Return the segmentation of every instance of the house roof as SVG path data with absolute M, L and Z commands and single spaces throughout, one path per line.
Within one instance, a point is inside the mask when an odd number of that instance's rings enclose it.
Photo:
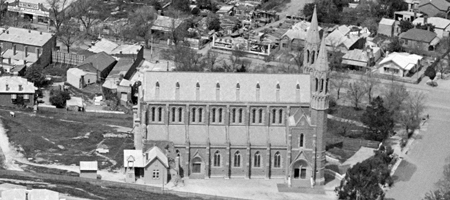
M 104 52 L 110 53 L 111 52 L 120 45 L 117 44 L 117 43 L 110 41 L 104 38 L 101 38 L 101 40 L 96 42 L 92 47 L 88 49 L 89 51 L 97 53 Z
M 390 26 L 394 25 L 395 21 L 396 20 L 392 19 L 382 18 L 380 22 L 378 23 L 381 24 L 386 25 L 390 25 Z
M 81 65 L 89 63 L 92 63 L 93 67 L 99 70 L 100 71 L 102 71 L 108 67 L 116 62 L 116 59 L 113 57 L 104 52 L 101 52 L 94 55 L 90 56 L 85 59 L 83 63 L 79 64 Z
M 111 54 L 137 54 L 143 47 L 139 45 L 120 45 L 118 46 L 109 53 Z
M 307 35 L 307 33 L 311 24 L 310 22 L 302 21 L 293 25 L 291 29 L 287 30 L 282 36 L 282 37 L 286 36 L 290 38 L 291 39 L 298 39 L 305 40 Z M 318 26 L 318 31 L 319 31 L 323 28 L 319 27 Z
M 445 0 L 421 0 L 419 4 L 419 9 L 424 8 L 423 6 L 427 4 L 431 4 L 437 8 L 438 9 L 442 11 L 447 11 L 447 10 L 450 5 L 450 3 Z
M 83 64 L 79 66 L 77 66 L 77 68 L 85 72 L 97 73 L 100 70 L 98 70 L 94 67 L 92 63 L 86 63 L 84 64 Z
M 53 38 L 53 34 L 46 32 L 37 31 L 33 30 L 26 29 L 13 27 L 9 27 L 0 33 L 0 41 L 5 41 L 13 43 L 25 44 L 25 45 L 42 47 L 43 46 L 50 40 Z
M 167 168 L 169 167 L 168 160 L 167 156 L 165 155 L 159 147 L 155 146 L 154 146 L 146 152 L 148 155 L 148 159 L 145 164 L 146 167 L 149 163 L 150 163 L 155 159 L 159 159 L 163 165 Z
M 71 68 L 67 70 L 67 74 L 69 74 L 79 77 L 86 75 L 86 72 L 80 69 L 76 68 Z
M 220 7 L 220 9 L 215 13 L 226 13 L 233 9 L 235 7 L 233 6 L 224 6 Z
M 87 170 L 91 171 L 92 170 L 96 170 L 94 171 L 98 170 L 98 161 L 80 161 L 80 171 L 83 170 Z
M 437 28 L 439 29 L 443 29 L 447 28 L 450 24 L 450 20 L 438 17 L 430 17 L 427 19 L 427 23 L 429 23 L 433 25 Z M 421 24 L 423 25 L 424 23 L 424 18 L 417 18 L 412 22 L 414 25 Z
M 102 86 L 103 87 L 114 90 L 115 89 L 117 89 L 117 85 L 116 80 L 111 78 L 112 79 L 106 79 Z
M 32 82 L 28 82 L 27 79 L 17 76 L 3 76 L 1 77 L 0 78 L 0 93 L 32 93 L 34 94 L 36 89 L 37 89 Z M 21 85 L 23 90 L 19 90 L 19 85 Z M 8 86 L 8 90 L 7 91 L 6 86 Z
M 379 65 L 382 65 L 389 62 L 393 62 L 400 68 L 404 70 L 409 70 L 415 66 L 423 57 L 419 55 L 406 53 L 400 53 L 394 52 L 390 54 L 379 63 Z
M 366 52 L 363 50 L 359 49 L 355 49 L 347 52 L 343 57 L 342 63 L 345 64 L 360 66 L 365 67 L 367 66 L 367 61 L 368 63 L 369 59 Z
M 177 19 L 165 16 L 159 15 L 158 14 L 156 21 L 155 19 L 151 29 L 154 30 L 166 31 L 170 31 L 177 28 L 183 21 L 182 19 Z
M 153 101 L 155 97 L 156 86 L 158 82 L 160 92 L 158 101 L 171 101 L 175 100 L 176 84 L 180 85 L 178 101 L 205 101 L 224 102 L 222 101 L 236 102 L 237 98 L 236 94 L 237 86 L 239 86 L 239 102 L 277 102 L 277 83 L 280 87 L 279 92 L 279 99 L 280 103 L 310 103 L 310 79 L 309 75 L 303 74 L 267 74 L 257 73 L 253 74 L 245 73 L 224 73 L 194 72 L 157 72 L 148 70 L 144 72 L 143 88 L 147 91 L 144 94 L 144 101 Z M 296 98 L 297 88 L 299 86 L 300 100 Z M 196 94 L 197 88 L 197 84 L 200 85 L 198 99 Z M 257 88 L 259 85 L 259 100 L 257 100 Z M 219 99 L 216 98 L 216 91 L 220 92 Z M 218 85 L 221 90 L 216 90 Z
M 349 35 L 344 35 L 342 31 L 337 29 L 326 36 L 325 41 L 326 45 L 329 46 L 336 46 L 336 47 L 342 44 L 347 48 L 350 48 L 360 37 L 356 35 L 352 35 L 348 34 Z
M 437 34 L 433 32 L 425 30 L 414 28 L 400 34 L 400 38 L 405 39 L 411 40 L 424 42 L 429 43 L 435 38 L 436 38 Z
M 71 106 L 84 107 L 83 99 L 80 97 L 72 97 L 70 98 L 72 99 L 66 100 L 66 104 L 67 106 Z
M 130 161 L 134 163 L 134 167 L 144 167 L 144 158 L 142 150 L 133 150 L 125 149 L 124 152 L 124 167 L 130 167 L 132 166 L 128 166 L 129 161 Z
M 135 60 L 131 58 L 120 58 L 114 67 L 109 74 L 108 77 L 113 77 L 115 76 L 119 78 L 122 73 L 124 77 L 125 75 L 132 66 L 134 64 Z

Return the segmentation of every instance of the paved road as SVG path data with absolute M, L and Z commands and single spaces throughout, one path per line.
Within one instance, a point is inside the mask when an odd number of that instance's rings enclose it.
M 430 119 L 426 130 L 421 131 L 419 136 L 412 145 L 408 154 L 405 159 L 399 167 L 394 175 L 397 180 L 391 190 L 387 193 L 386 197 L 398 200 L 417 200 L 422 199 L 425 194 L 434 188 L 435 184 L 443 175 L 443 166 L 447 164 L 446 160 L 450 155 L 450 134 L 446 131 L 450 130 L 450 107 L 449 103 L 450 95 L 450 81 L 444 81 L 440 80 L 438 87 L 434 88 L 423 86 L 424 81 L 419 85 L 413 87 L 428 92 L 428 106 L 426 112 L 430 114 Z

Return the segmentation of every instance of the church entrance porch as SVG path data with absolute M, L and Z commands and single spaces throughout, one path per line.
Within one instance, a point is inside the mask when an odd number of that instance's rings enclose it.
M 291 180 L 291 186 L 294 187 L 311 187 L 311 180 L 310 178 L 312 173 L 311 172 L 311 168 L 305 160 L 301 159 L 296 161 L 291 165 L 291 170 L 290 174 Z

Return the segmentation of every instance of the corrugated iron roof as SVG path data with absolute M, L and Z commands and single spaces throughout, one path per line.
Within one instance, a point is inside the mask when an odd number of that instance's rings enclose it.
M 98 161 L 80 161 L 80 171 L 84 170 L 95 171 L 93 170 L 97 171 L 98 169 Z

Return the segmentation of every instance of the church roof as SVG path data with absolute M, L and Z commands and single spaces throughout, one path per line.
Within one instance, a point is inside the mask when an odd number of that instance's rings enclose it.
M 320 41 L 319 30 L 318 25 L 317 14 L 316 7 L 314 7 L 314 10 L 313 15 L 311 20 L 311 24 L 308 30 L 306 38 L 306 41 L 312 43 L 319 43 Z
M 317 61 L 315 64 L 315 70 L 320 71 L 328 71 L 329 69 L 328 56 L 325 39 L 325 33 L 323 36 L 323 40 L 322 40 Z
M 277 102 L 277 90 L 279 90 L 279 103 L 310 103 L 310 79 L 309 74 L 265 74 L 235 73 L 218 73 L 196 72 L 165 72 L 145 71 L 143 85 L 144 91 L 144 101 L 192 101 L 199 102 L 203 101 L 216 102 L 256 102 L 260 103 Z M 300 99 L 296 99 L 297 83 L 300 89 Z M 159 95 L 157 100 L 155 95 L 157 86 L 159 89 Z M 179 86 L 178 93 L 176 96 L 177 85 Z M 279 89 L 276 88 L 279 84 Z M 257 98 L 259 93 L 259 99 Z

